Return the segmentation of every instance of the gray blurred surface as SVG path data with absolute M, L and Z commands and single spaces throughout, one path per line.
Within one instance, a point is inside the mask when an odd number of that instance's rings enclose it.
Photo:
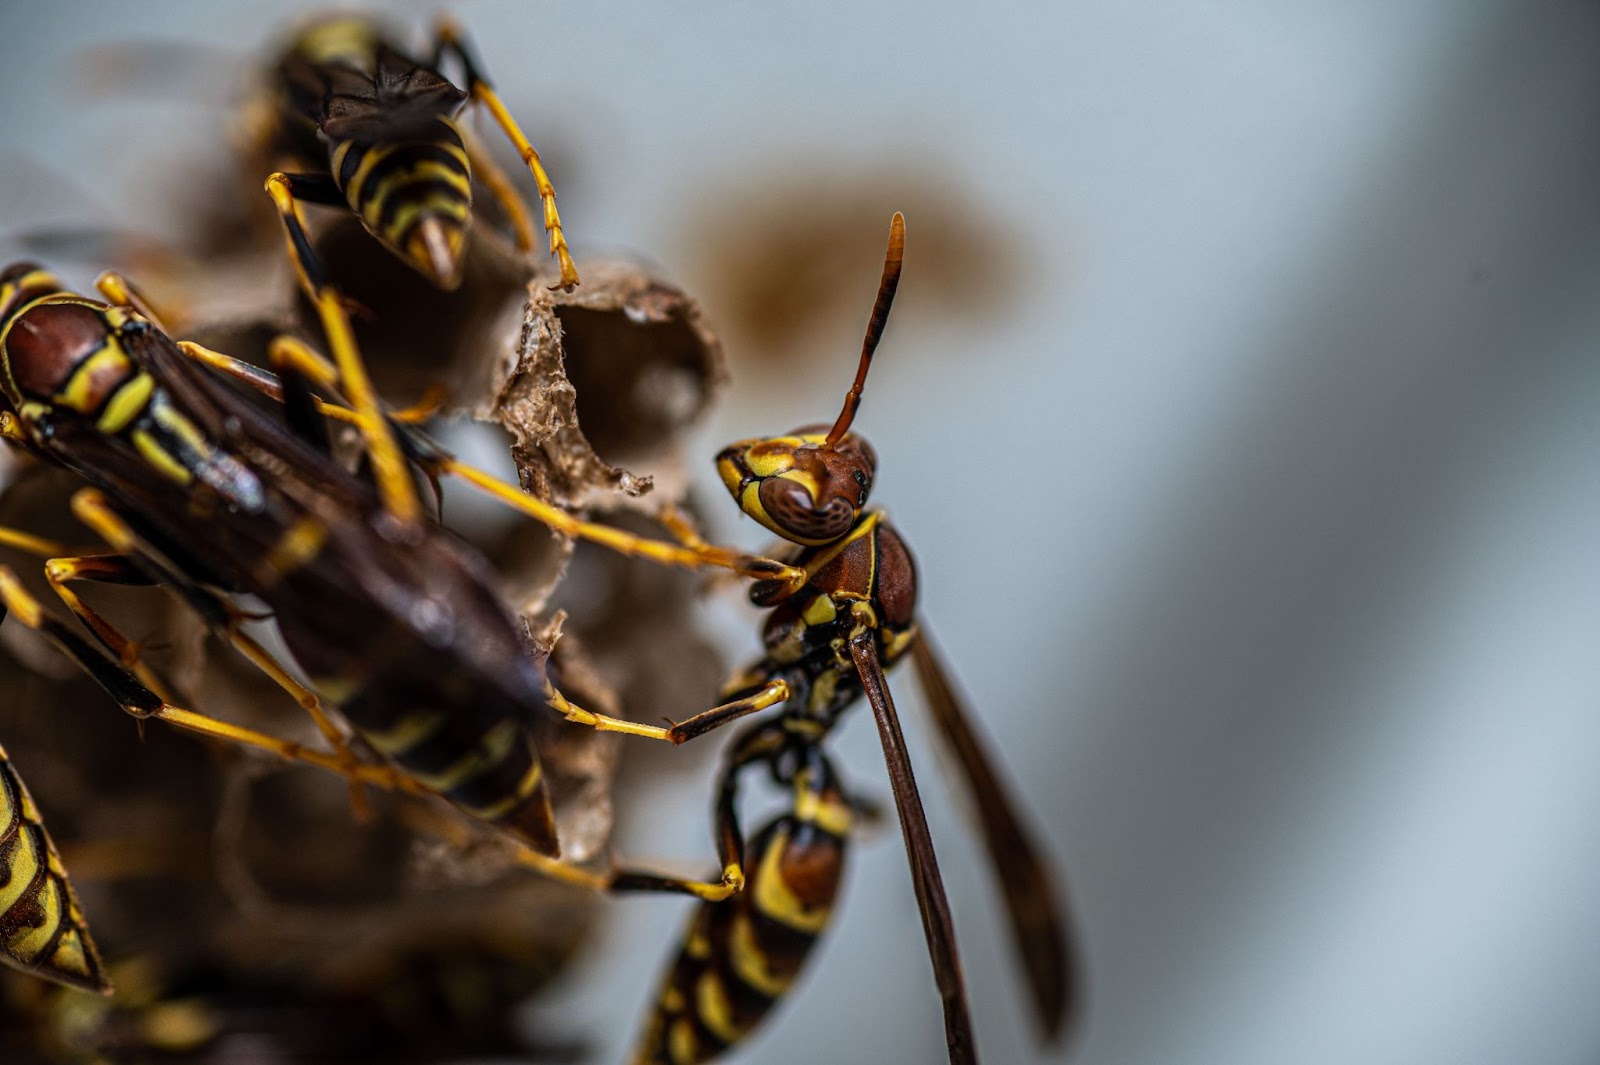
M 979 850 L 943 791 L 910 677 L 897 682 L 957 916 L 982 1048 L 989 1063 L 1585 1063 L 1600 1059 L 1600 654 L 1600 484 L 1600 80 L 1600 13 L 1593 6 L 1495 3 L 1129 5 L 1096 2 L 984 12 L 952 4 L 697 5 L 461 3 L 487 67 L 550 161 L 576 254 L 631 248 L 699 291 L 690 221 L 715 219 L 713 194 L 775 169 L 816 184 L 903 158 L 975 198 L 970 209 L 1027 248 L 1005 312 L 965 318 L 918 294 L 918 235 L 942 219 L 910 216 L 904 290 L 857 424 L 881 452 L 878 494 L 920 555 L 926 610 L 1068 877 L 1085 941 L 1089 1002 L 1082 1029 L 1063 1051 L 1035 1051 Z M 0 152 L 0 227 L 83 214 L 77 195 L 29 174 L 22 152 L 78 183 L 102 219 L 127 210 L 158 231 L 175 209 L 173 190 L 130 181 L 218 153 L 225 114 L 168 102 L 87 103 L 59 94 L 68 58 L 88 43 L 150 37 L 255 47 L 302 4 L 209 3 L 0 6 Z M 942 1060 L 941 1024 L 901 851 L 892 829 L 862 843 L 838 921 L 804 988 L 739 1061 L 929 1062 Z M 832 416 L 851 369 L 878 265 L 872 258 L 837 277 L 852 312 L 789 364 L 741 374 L 703 439 L 707 501 L 731 515 L 708 473 L 721 441 Z M 604 947 L 541 1012 L 617 1061 L 632 1038 L 682 917 L 677 901 L 616 902 Z M 620 840 L 628 854 L 704 860 L 710 780 L 675 772 Z M 872 727 L 857 720 L 838 745 L 857 784 L 884 791 Z M 754 645 L 743 618 L 726 619 L 734 656 Z M 896 188 L 875 187 L 886 222 Z M 727 521 L 724 536 L 762 537 Z

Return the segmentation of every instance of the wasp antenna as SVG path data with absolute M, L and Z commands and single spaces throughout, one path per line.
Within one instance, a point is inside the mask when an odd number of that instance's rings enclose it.
M 904 253 L 905 227 L 903 215 L 897 211 L 892 218 L 884 267 L 877 296 L 871 314 L 855 379 L 845 398 L 843 407 L 826 440 L 826 446 L 833 446 L 848 432 L 859 404 L 873 354 L 882 336 L 899 281 Z

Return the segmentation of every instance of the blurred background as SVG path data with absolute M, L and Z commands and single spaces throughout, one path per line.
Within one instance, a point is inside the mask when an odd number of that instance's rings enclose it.
M 908 214 L 905 282 L 857 424 L 881 455 L 877 494 L 918 554 L 925 612 L 1063 873 L 1081 938 L 1087 1000 L 1078 1030 L 1062 1048 L 1036 1048 L 982 852 L 944 786 L 912 679 L 895 683 L 958 923 L 980 1042 L 989 1063 L 1584 1063 L 1600 1059 L 1600 487 L 1600 10 L 1591 4 L 1069 4 L 983 11 L 951 4 L 533 4 L 479 0 L 451 5 L 554 177 L 574 254 L 643 256 L 700 299 L 728 345 L 734 381 L 695 443 L 713 533 L 754 546 L 765 540 L 719 493 L 710 459 L 725 441 L 832 417 L 854 366 L 891 210 Z M 85 220 L 181 236 L 196 195 L 226 169 L 239 78 L 307 3 L 4 4 L 0 17 L 0 232 Z M 838 915 L 804 985 L 736 1061 L 942 1061 L 942 1026 L 901 848 L 892 826 L 860 843 Z M 665 897 L 609 903 L 600 943 L 536 1009 L 541 1023 L 590 1041 L 597 1061 L 620 1061 L 638 1028 L 687 907 Z M 703 862 L 715 750 L 625 751 L 622 853 Z M 221 48 L 207 84 L 96 90 L 97 46 L 149 40 Z M 862 711 L 835 744 L 852 782 L 886 798 L 876 734 Z M 753 615 L 727 603 L 706 608 L 732 664 L 755 650 Z M 419 42 L 438 5 L 406 3 L 389 12 Z

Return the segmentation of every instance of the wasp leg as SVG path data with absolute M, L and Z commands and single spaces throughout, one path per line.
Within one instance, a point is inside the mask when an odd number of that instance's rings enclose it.
M 674 504 L 667 504 L 653 516 L 678 543 L 692 550 L 719 550 L 701 536 L 689 516 Z M 699 587 L 702 594 L 712 594 L 735 582 L 735 578 L 742 575 L 737 570 L 723 569 L 706 577 Z M 791 592 L 798 590 L 808 576 L 806 570 L 794 566 L 784 581 L 784 587 Z M 781 554 L 787 545 L 780 540 L 758 557 L 772 560 L 780 565 L 786 564 Z
M 658 563 L 693 568 L 708 566 L 724 568 L 750 579 L 782 582 L 785 587 L 797 589 L 809 578 L 806 570 L 774 560 L 707 543 L 697 536 L 682 516 L 664 516 L 662 522 L 680 542 L 675 544 L 644 538 L 604 524 L 585 521 L 516 487 L 433 448 L 413 449 L 412 457 L 430 478 L 451 474 L 563 535 L 595 542 L 625 555 L 647 558 Z M 272 398 L 284 400 L 284 383 L 277 375 L 187 340 L 177 344 L 186 355 Z M 335 388 L 337 371 L 312 349 L 291 337 L 279 337 L 273 343 L 273 360 L 281 368 L 292 362 L 318 383 Z M 436 411 L 439 397 L 430 391 L 415 406 L 387 413 L 390 420 L 406 424 L 424 421 Z M 362 418 L 356 411 L 313 397 L 318 412 L 337 420 L 360 426 Z
M 164 333 L 168 331 L 164 319 L 171 320 L 173 316 L 159 314 L 145 296 L 122 274 L 112 271 L 106 271 L 95 280 L 95 288 L 110 304 L 130 307 Z
M 139 658 L 140 647 L 117 630 L 65 586 L 71 580 L 147 585 L 155 583 L 128 557 L 136 554 L 161 572 L 169 585 L 247 660 L 295 700 L 308 716 L 349 772 L 352 804 L 358 818 L 370 817 L 370 805 L 355 778 L 359 761 L 349 744 L 349 736 L 329 718 L 317 695 L 298 681 L 260 643 L 242 631 L 240 611 L 224 599 L 164 564 L 93 488 L 77 492 L 71 501 L 72 513 L 123 554 L 116 556 L 53 558 L 46 565 L 46 577 L 58 596 L 120 662 L 167 702 L 173 701 Z
M 276 371 L 285 420 L 291 431 L 326 455 L 331 453 L 331 443 L 325 419 L 321 414 L 321 404 L 312 390 L 313 383 L 330 390 L 337 387 L 338 374 L 336 369 L 306 344 L 292 337 L 281 335 L 274 338 L 269 346 L 269 360 Z
M 721 775 L 715 815 L 715 831 L 718 860 L 722 870 L 721 880 L 699 881 L 634 870 L 618 870 L 612 874 L 610 889 L 613 893 L 658 892 L 685 894 L 710 902 L 720 902 L 744 889 L 745 883 L 745 838 L 738 814 L 738 788 L 742 773 L 751 766 L 769 763 L 782 748 L 784 741 L 781 731 L 767 726 L 758 726 L 736 742 Z
M 136 676 L 141 682 L 169 702 L 173 698 L 161 679 L 141 660 L 142 643 L 126 637 L 66 585 L 74 580 L 137 586 L 152 586 L 155 581 L 121 555 L 74 556 L 62 555 L 50 558 L 44 566 L 45 578 L 59 599 L 118 662 Z
M 190 341 L 177 341 L 177 346 L 188 357 L 240 382 L 261 394 L 280 402 L 285 400 L 285 384 L 278 374 Z M 410 407 L 386 410 L 387 418 L 403 425 L 420 424 L 436 416 L 442 408 L 447 396 L 442 386 L 433 385 Z M 321 368 L 325 367 L 330 379 L 337 382 L 337 370 L 313 349 L 292 337 L 275 337 L 274 346 L 286 352 L 292 344 L 318 365 L 319 372 L 307 374 L 315 381 L 321 381 Z M 348 424 L 360 425 L 359 416 L 350 408 L 312 396 L 316 410 L 325 416 Z
M 338 371 L 310 346 L 291 336 L 279 335 L 269 344 L 269 358 L 274 368 L 287 423 L 291 430 L 327 454 L 331 449 L 325 423 L 317 415 L 339 415 L 344 420 L 359 423 L 359 416 L 348 408 L 324 402 L 311 391 L 312 383 L 338 394 Z M 402 423 L 402 416 L 411 421 L 426 420 L 443 400 L 443 387 L 432 386 L 425 393 L 419 405 L 396 413 L 381 407 L 393 435 L 409 463 L 423 470 L 433 490 L 437 510 L 442 510 L 442 494 L 437 475 L 428 468 L 426 461 L 438 453 L 438 449 Z
M 406 523 L 421 520 L 422 508 L 406 462 L 361 359 L 345 304 L 329 281 L 323 264 L 315 253 L 299 215 L 296 196 L 296 178 L 276 172 L 267 179 L 266 188 L 278 210 L 290 256 L 300 284 L 317 309 L 344 395 L 349 399 L 367 446 L 380 495 L 389 514 Z
M 446 50 L 454 52 L 463 67 L 472 99 L 486 106 L 496 123 L 511 141 L 532 172 L 542 204 L 544 226 L 549 236 L 550 253 L 557 258 L 560 271 L 558 286 L 569 292 L 579 284 L 580 279 L 569 252 L 556 205 L 556 195 L 552 182 L 544 170 L 538 154 L 480 71 L 457 26 L 450 19 L 441 19 L 438 25 L 435 64 Z
M 788 699 L 790 693 L 788 683 L 780 678 L 773 678 L 755 693 L 739 698 L 702 712 L 669 727 L 647 725 L 591 712 L 574 704 L 552 686 L 546 690 L 549 705 L 568 720 L 601 731 L 617 732 L 681 744 L 737 719 L 770 707 Z
M 527 207 L 507 175 L 477 141 L 464 127 L 457 127 L 460 136 L 474 174 L 486 187 L 505 212 L 513 230 L 517 249 L 525 254 L 533 248 L 533 226 Z
M 700 549 L 712 547 L 700 534 L 687 514 L 675 505 L 667 503 L 655 516 L 657 521 L 683 546 L 693 549 Z
M 694 568 L 712 566 L 730 569 L 743 576 L 758 580 L 779 581 L 799 587 L 808 579 L 804 570 L 765 558 L 714 545 L 689 546 L 648 539 L 606 525 L 584 521 L 482 471 L 447 456 L 440 456 L 436 461 L 437 471 L 454 475 L 508 505 L 534 518 L 560 534 L 601 544 L 622 554 L 646 558 L 664 564 Z
M 126 669 L 112 660 L 64 623 L 46 614 L 37 600 L 24 590 L 10 566 L 0 566 L 0 604 L 23 624 L 41 633 L 90 675 L 127 713 L 139 720 L 156 719 L 199 734 L 261 750 L 285 760 L 312 765 L 347 778 L 393 790 L 401 789 L 423 793 L 394 771 L 385 766 L 363 764 L 349 765 L 337 755 L 316 750 L 254 730 L 222 721 L 179 707 L 160 697 Z
M 74 554 L 74 549 L 68 545 L 8 527 L 0 526 L 0 546 L 26 552 L 46 558 Z

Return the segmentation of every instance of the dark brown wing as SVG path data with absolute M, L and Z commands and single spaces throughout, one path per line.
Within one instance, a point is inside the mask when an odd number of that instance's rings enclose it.
M 367 70 L 337 62 L 313 62 L 293 53 L 280 63 L 277 74 L 287 107 L 302 120 L 311 123 L 332 141 L 351 140 L 364 143 L 393 142 L 438 136 L 438 119 L 452 117 L 466 102 L 468 94 L 431 68 L 387 46 L 379 43 Z
M 468 94 L 433 70 L 387 47 L 380 46 L 370 80 L 364 85 L 334 90 L 324 100 L 318 126 L 329 139 L 376 143 L 436 138 L 440 135 L 438 123 L 455 115 L 465 103 Z
M 1057 1038 L 1075 1004 L 1076 983 L 1069 959 L 1064 919 L 1054 878 L 1017 812 L 1017 808 L 931 644 L 927 628 L 919 619 L 919 637 L 912 647 L 915 666 L 937 728 L 964 770 L 993 872 L 1005 902 L 1015 948 L 1026 972 L 1037 1018 L 1046 1036 Z
M 281 486 L 293 479 L 313 485 L 318 493 L 334 499 L 353 513 L 363 513 L 378 506 L 377 496 L 370 486 L 290 430 L 279 408 L 255 403 L 217 374 L 184 355 L 163 331 L 153 328 L 123 339 L 126 351 L 149 370 L 177 407 L 196 420 L 208 437 L 274 470 L 274 482 Z
M 951 913 L 909 756 L 878 654 L 875 632 L 867 631 L 852 639 L 850 649 L 862 685 L 874 713 L 907 850 L 909 864 L 931 958 L 943 1005 L 949 1058 L 952 1065 L 976 1065 L 977 1055 Z

